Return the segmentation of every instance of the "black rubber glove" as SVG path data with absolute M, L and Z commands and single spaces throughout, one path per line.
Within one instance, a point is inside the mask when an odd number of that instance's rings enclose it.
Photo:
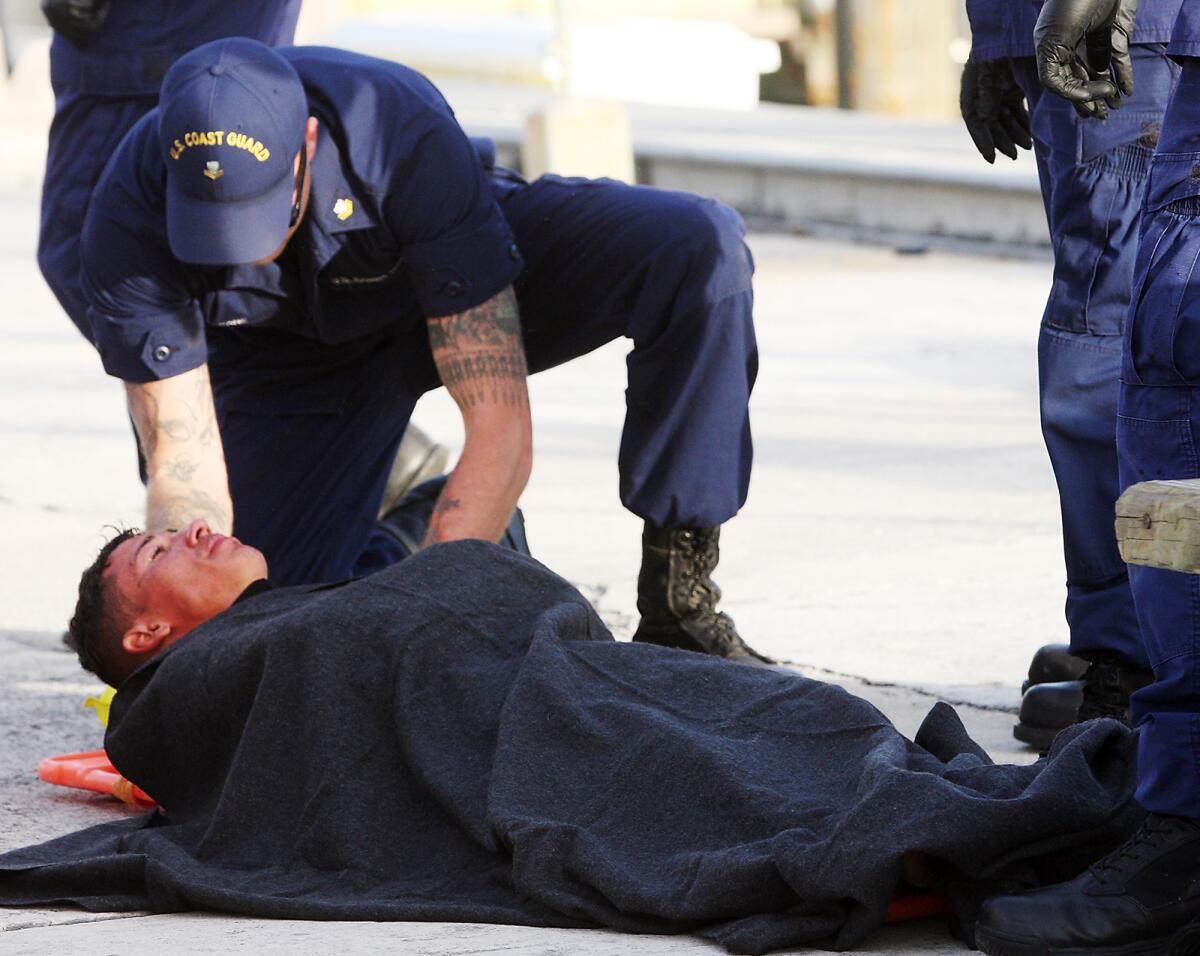
M 111 5 L 111 0 L 42 0 L 41 7 L 44 16 L 53 29 L 75 45 L 83 47 L 102 26 L 108 15 Z
M 1017 148 L 1032 149 L 1030 122 L 1023 92 L 1015 80 L 1010 59 L 980 63 L 969 60 L 963 70 L 960 97 L 960 107 L 967 129 L 979 152 L 988 163 L 994 163 L 997 150 L 1014 160 L 1018 157 Z
M 1129 49 L 1139 0 L 1046 0 L 1036 25 L 1034 35 L 1039 77 L 1048 90 L 1071 101 L 1082 115 L 1103 117 L 1121 105 L 1121 94 L 1132 95 L 1134 88 L 1133 68 Z M 1080 57 L 1081 43 L 1086 57 Z

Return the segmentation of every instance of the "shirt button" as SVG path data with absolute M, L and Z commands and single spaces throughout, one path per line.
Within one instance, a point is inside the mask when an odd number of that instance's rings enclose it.
M 443 288 L 444 295 L 453 296 L 460 296 L 464 291 L 464 287 L 463 283 L 457 280 L 450 280 Z
M 164 345 L 160 345 L 154 349 L 153 355 L 155 360 L 159 362 L 165 361 L 171 356 L 172 352 L 171 347 Z
M 514 260 L 518 260 L 521 254 L 517 244 L 514 243 L 510 245 L 509 251 L 510 257 Z

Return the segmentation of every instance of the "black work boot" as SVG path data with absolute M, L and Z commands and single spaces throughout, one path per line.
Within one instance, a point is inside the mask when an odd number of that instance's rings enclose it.
M 1013 730 L 1013 736 L 1018 740 L 1037 748 L 1041 752 L 1048 751 L 1055 736 L 1063 729 L 1075 723 L 1078 711 L 1083 699 L 1083 680 L 1065 680 L 1033 684 L 1022 696 L 1017 723 Z
M 1088 665 L 1087 661 L 1071 654 L 1069 644 L 1056 643 L 1042 646 L 1035 654 L 1030 665 L 1027 678 L 1021 687 L 1022 697 L 1018 719 L 1013 731 L 1014 738 L 1044 751 L 1048 749 L 1053 739 L 1061 729 L 1075 722 L 1075 715 L 1081 701 L 1082 679 Z
M 983 904 L 976 927 L 976 944 L 990 956 L 1165 956 L 1189 956 L 1196 953 L 1196 921 L 1200 919 L 1200 821 L 1151 814 L 1130 840 L 1071 881 L 1015 895 L 994 897 Z
M 1154 676 L 1151 671 L 1131 666 L 1115 653 L 1098 651 L 1089 653 L 1089 666 L 1083 677 L 1082 700 L 1076 718 L 1077 722 L 1107 717 L 1121 721 L 1128 725 L 1130 721 L 1129 705 L 1131 695 L 1152 681 Z
M 719 528 L 681 529 L 659 528 L 646 521 L 642 538 L 642 562 L 638 580 L 637 606 L 642 618 L 632 640 L 710 654 L 749 664 L 768 665 L 774 662 L 750 648 L 740 637 L 731 618 L 715 608 L 722 593 L 710 577 L 719 560 Z
M 1095 651 L 1088 653 L 1089 662 L 1081 680 L 1074 680 L 1034 684 L 1025 693 L 1022 699 L 1018 722 L 1014 729 L 1014 737 L 1045 752 L 1059 731 L 1072 724 L 1106 716 L 1130 725 L 1130 696 L 1153 679 L 1152 672 L 1129 665 L 1119 656 L 1111 652 Z
M 1070 644 L 1056 643 L 1041 646 L 1032 658 L 1027 677 L 1022 686 L 1022 695 L 1037 684 L 1080 680 L 1089 665 L 1085 660 L 1070 653 Z

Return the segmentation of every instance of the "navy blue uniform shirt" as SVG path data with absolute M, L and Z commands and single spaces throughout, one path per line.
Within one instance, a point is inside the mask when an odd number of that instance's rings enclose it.
M 1035 56 L 1033 33 L 1042 5 L 1042 0 L 966 0 L 972 32 L 972 57 L 979 62 L 1006 58 Z M 1142 0 L 1138 10 L 1133 43 L 1168 43 L 1177 17 L 1184 5 L 1184 0 Z
M 210 41 L 228 36 L 247 36 L 271 46 L 291 43 L 300 9 L 300 0 L 269 0 L 202 2 L 191 0 L 113 0 L 102 28 L 80 49 L 57 33 L 51 47 L 51 75 L 56 94 L 78 93 L 96 96 L 156 96 L 168 67 L 185 52 Z
M 266 327 L 333 344 L 363 337 L 396 323 L 415 326 L 428 317 L 457 313 L 488 300 L 514 281 L 523 263 L 478 152 L 435 87 L 419 73 L 397 64 L 328 48 L 296 47 L 279 50 L 298 72 L 320 126 L 307 214 L 279 261 L 268 265 L 209 269 L 180 263 L 169 252 L 165 224 L 165 167 L 157 136 L 158 109 L 145 116 L 122 141 L 99 182 L 84 228 L 82 273 L 94 339 L 107 372 L 131 383 L 171 377 L 202 365 L 207 359 L 206 325 Z

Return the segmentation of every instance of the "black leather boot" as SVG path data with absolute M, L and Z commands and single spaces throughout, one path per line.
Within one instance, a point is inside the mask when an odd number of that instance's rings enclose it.
M 1130 666 L 1119 656 L 1110 652 L 1097 651 L 1089 653 L 1090 662 L 1081 680 L 1034 684 L 1027 690 L 1022 699 L 1018 722 L 1014 729 L 1014 737 L 1045 752 L 1059 731 L 1072 724 L 1102 717 L 1116 719 L 1128 725 L 1130 721 L 1129 705 L 1130 695 L 1153 680 L 1152 672 Z
M 1076 716 L 1083 699 L 1083 680 L 1066 680 L 1062 681 L 1037 683 L 1029 687 L 1022 697 L 1017 724 L 1013 728 L 1013 737 L 1036 748 L 1042 752 L 1047 751 L 1056 735 L 1064 728 L 1076 722 Z
M 1016 895 L 995 897 L 983 904 L 976 927 L 976 944 L 990 956 L 1194 956 L 1197 952 L 1196 921 L 1200 920 L 1200 821 L 1151 814 L 1133 838 L 1072 881 Z
M 1088 666 L 1087 661 L 1070 653 L 1070 645 L 1063 643 L 1043 645 L 1035 654 L 1028 669 L 1028 676 L 1022 687 L 1022 695 L 1036 684 L 1070 681 L 1076 681 L 1082 678 Z
M 1087 661 L 1072 655 L 1068 644 L 1055 643 L 1042 646 L 1035 654 L 1030 665 L 1027 678 L 1022 685 L 1022 697 L 1018 721 L 1013 730 L 1014 737 L 1043 751 L 1047 750 L 1058 731 L 1075 722 L 1075 715 L 1081 701 L 1082 679 L 1088 665 Z
M 632 640 L 714 655 L 749 664 L 768 665 L 774 663 L 748 646 L 738 634 L 731 617 L 715 609 L 722 592 L 710 577 L 719 560 L 719 528 L 673 529 L 658 528 L 647 521 L 642 536 L 642 562 L 638 580 L 637 606 L 642 618 Z
M 1152 681 L 1154 676 L 1151 671 L 1130 666 L 1119 655 L 1103 652 L 1092 652 L 1089 656 L 1090 663 L 1083 679 L 1082 700 L 1076 718 L 1077 722 L 1106 717 L 1130 723 L 1129 705 L 1131 695 Z

